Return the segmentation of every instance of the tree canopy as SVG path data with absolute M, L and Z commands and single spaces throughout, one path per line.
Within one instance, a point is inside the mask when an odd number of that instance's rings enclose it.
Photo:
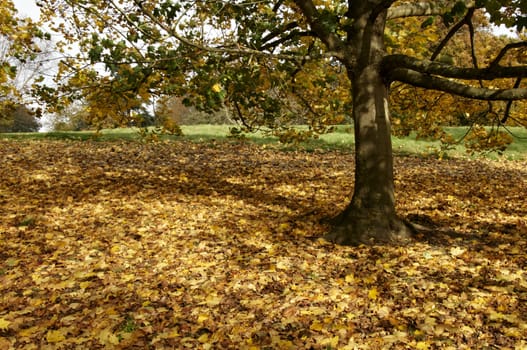
M 21 117 L 26 111 L 19 104 L 25 104 L 24 97 L 30 94 L 31 84 L 43 80 L 40 76 L 42 67 L 41 63 L 33 64 L 37 58 L 43 54 L 43 44 L 51 39 L 49 35 L 40 29 L 39 25 L 29 18 L 23 18 L 19 16 L 12 0 L 6 0 L 0 6 L 0 122 L 4 125 L 16 125 L 22 120 L 31 121 L 32 117 Z M 34 129 L 35 124 L 30 122 L 32 126 L 28 129 Z M 20 127 L 26 131 L 27 125 Z M 14 128 L 18 130 L 19 126 Z
M 256 3 L 247 1 L 162 1 L 61 1 L 39 1 L 49 21 L 54 21 L 56 30 L 64 34 L 63 50 L 72 45 L 81 49 L 63 62 L 57 79 L 68 79 L 68 87 L 60 95 L 70 100 L 82 96 L 90 100 L 110 100 L 104 93 L 110 93 L 119 105 L 126 109 L 124 100 L 143 101 L 158 95 L 179 95 L 187 97 L 186 101 L 206 110 L 222 108 L 225 103 L 246 127 L 258 125 L 279 127 L 301 115 L 315 128 L 342 120 L 349 112 L 349 88 L 343 67 L 355 64 L 358 55 L 349 48 L 359 15 L 351 10 L 363 6 L 374 8 L 374 3 L 358 1 L 261 1 Z M 478 86 L 476 81 L 523 77 L 525 68 L 507 65 L 526 63 L 517 60 L 502 67 L 505 57 L 514 56 L 520 58 L 525 51 L 525 41 L 507 44 L 485 64 L 476 61 L 476 27 L 483 11 L 488 15 L 488 21 L 522 29 L 525 25 L 525 5 L 523 1 L 461 1 L 421 2 L 377 1 L 377 11 L 386 10 L 387 27 L 385 33 L 387 49 L 382 64 L 386 78 L 477 99 L 520 99 L 525 97 L 525 89 L 499 89 L 490 91 Z M 440 59 L 450 54 L 448 45 L 455 33 L 465 27 L 470 31 L 467 55 L 474 56 L 470 67 L 445 63 Z M 106 109 L 98 112 L 106 115 L 116 108 L 105 104 Z M 470 88 L 460 83 L 459 79 L 472 80 Z
M 522 31 L 527 24 L 527 0 L 433 1 L 395 1 L 385 0 L 363 1 L 298 0 L 252 1 L 155 1 L 129 0 L 117 1 L 41 0 L 39 4 L 45 19 L 54 30 L 63 34 L 59 48 L 72 55 L 61 62 L 57 78 L 58 89 L 40 88 L 41 96 L 55 108 L 61 108 L 80 98 L 86 100 L 94 122 L 136 107 L 160 96 L 180 96 L 185 103 L 206 111 L 225 109 L 248 131 L 263 126 L 279 132 L 285 140 L 296 139 L 326 130 L 332 125 L 347 119 L 353 121 L 356 141 L 356 168 L 353 200 L 328 238 L 345 244 L 375 240 L 392 240 L 407 237 L 412 228 L 396 217 L 390 136 L 390 89 L 398 92 L 391 102 L 399 102 L 395 117 L 434 119 L 425 112 L 407 116 L 423 107 L 411 101 L 416 95 L 408 86 L 484 101 L 506 101 L 498 121 L 521 120 L 524 111 L 513 102 L 527 98 L 527 88 L 525 84 L 527 42 Z M 501 47 L 479 49 L 480 36 L 489 37 L 483 28 L 488 23 L 505 25 L 519 32 L 515 41 L 496 41 Z M 309 125 L 309 131 L 300 132 L 287 128 L 296 122 Z M 483 112 L 494 113 L 497 109 L 487 104 Z M 462 116 L 481 112 L 461 110 Z

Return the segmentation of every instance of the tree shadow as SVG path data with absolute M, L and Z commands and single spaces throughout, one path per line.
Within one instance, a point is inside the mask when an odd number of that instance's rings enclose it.
M 83 149 L 83 144 L 69 145 L 65 156 L 69 163 L 64 165 L 59 153 L 18 168 L 18 174 L 9 177 L 4 184 L 5 193 L 11 193 L 11 199 L 4 199 L 3 205 L 9 205 L 9 200 L 15 198 L 20 203 L 32 203 L 37 193 L 40 201 L 36 209 L 44 212 L 52 206 L 70 206 L 76 203 L 97 203 L 100 193 L 109 193 L 111 197 L 127 199 L 141 196 L 145 201 L 163 197 L 167 202 L 193 198 L 207 205 L 214 198 L 237 199 L 258 212 L 245 212 L 256 217 L 268 214 L 272 221 L 280 214 L 282 222 L 304 222 L 329 228 L 332 218 L 338 214 L 340 204 L 343 208 L 353 185 L 353 156 L 329 152 L 319 154 L 266 150 L 259 146 L 229 142 L 191 143 L 137 146 L 137 143 L 92 143 L 88 146 L 95 148 L 86 153 Z M 492 163 L 463 160 L 447 160 L 438 165 L 436 160 L 406 157 L 396 159 L 396 178 L 399 183 L 396 190 L 403 207 L 399 211 L 407 220 L 420 226 L 416 240 L 446 246 L 457 240 L 468 243 L 478 238 L 490 245 L 498 245 L 498 239 L 484 232 L 496 231 L 515 232 L 511 222 L 480 223 L 469 217 L 438 218 L 437 211 L 452 210 L 448 196 L 471 205 L 470 198 L 478 199 L 473 212 L 485 209 L 484 202 L 500 198 L 499 203 L 493 203 L 493 210 L 500 212 L 520 210 L 513 215 L 527 217 L 526 207 L 514 208 L 503 204 L 524 200 L 526 194 L 520 183 L 527 177 L 527 169 L 518 169 L 512 174 L 505 168 L 496 166 Z M 473 221 L 471 230 L 461 232 L 454 227 L 462 220 Z M 19 183 L 16 179 L 33 177 L 34 180 Z M 49 175 L 47 179 L 38 178 L 44 172 Z M 20 213 L 21 220 L 28 213 Z

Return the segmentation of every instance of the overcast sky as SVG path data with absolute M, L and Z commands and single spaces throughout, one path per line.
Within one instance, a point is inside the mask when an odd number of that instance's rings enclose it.
M 33 19 L 37 19 L 39 15 L 39 9 L 36 5 L 34 0 L 13 0 L 13 2 L 21 15 L 33 18 Z

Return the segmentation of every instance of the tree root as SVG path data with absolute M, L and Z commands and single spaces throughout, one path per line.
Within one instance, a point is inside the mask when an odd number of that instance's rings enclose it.
M 369 245 L 381 243 L 406 243 L 415 235 L 417 231 L 412 224 L 394 215 L 371 214 L 361 215 L 356 212 L 350 213 L 348 212 L 335 218 L 332 229 L 324 238 L 332 243 L 343 245 L 357 245 L 364 244 Z

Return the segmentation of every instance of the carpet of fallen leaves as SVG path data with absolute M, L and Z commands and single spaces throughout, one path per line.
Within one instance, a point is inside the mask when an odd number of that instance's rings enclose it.
M 328 229 L 323 219 L 336 215 L 347 203 L 353 184 L 353 156 L 342 152 L 286 152 L 245 143 L 167 143 L 147 144 L 130 142 L 0 141 L 0 349 L 184 349 L 526 349 L 527 335 L 527 162 L 474 160 L 439 160 L 409 157 L 396 158 L 396 179 L 400 215 L 429 228 L 407 246 L 340 247 L 319 239 Z

